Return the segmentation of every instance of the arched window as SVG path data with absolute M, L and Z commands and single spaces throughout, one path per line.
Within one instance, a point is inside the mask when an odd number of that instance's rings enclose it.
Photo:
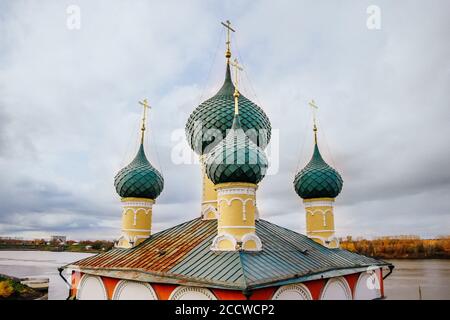
M 81 300 L 107 300 L 107 294 L 103 282 L 101 278 L 97 276 L 93 276 L 85 274 L 81 279 L 77 289 L 76 299 Z
M 191 287 L 179 286 L 172 292 L 169 298 L 169 300 L 217 300 L 217 299 L 214 295 L 209 289 L 196 287 Z
M 358 279 L 355 289 L 355 300 L 372 300 L 381 297 L 380 282 L 376 272 L 372 271 L 373 272 L 365 272 L 361 273 Z
M 113 295 L 113 300 L 158 300 L 157 296 L 151 285 L 147 283 L 141 282 L 131 281 L 125 280 L 121 280 L 116 286 Z
M 293 285 L 288 285 L 282 286 L 275 292 L 272 298 L 272 300 L 312 300 L 312 297 L 310 292 L 307 287 L 303 284 L 291 284 Z
M 352 298 L 351 291 L 349 286 L 345 278 L 341 277 L 333 278 L 328 280 L 325 286 L 322 291 L 321 300 L 351 300 Z

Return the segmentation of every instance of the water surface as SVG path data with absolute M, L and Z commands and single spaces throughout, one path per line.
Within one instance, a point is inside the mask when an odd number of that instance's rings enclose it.
M 48 291 L 49 300 L 59 300 L 68 298 L 69 289 L 66 284 L 60 276 L 57 268 L 67 264 L 94 255 L 90 253 L 59 252 L 41 251 L 0 251 L 0 273 L 21 278 L 24 277 L 36 276 L 49 278 L 49 293 Z M 63 273 L 63 274 L 70 283 L 70 275 Z
M 442 300 L 450 300 L 450 260 L 440 259 L 425 259 L 405 260 L 398 259 L 394 260 L 385 260 L 394 264 L 395 268 L 393 272 L 385 281 L 385 294 L 389 300 L 409 299 L 420 299 L 419 286 L 420 288 L 421 296 L 423 300 L 437 299 Z

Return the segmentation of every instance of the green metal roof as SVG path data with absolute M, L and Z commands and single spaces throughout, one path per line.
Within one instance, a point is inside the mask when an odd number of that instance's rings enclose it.
M 339 173 L 324 161 L 319 151 L 317 144 L 315 144 L 313 156 L 309 163 L 295 176 L 294 183 L 294 188 L 298 195 L 303 199 L 322 198 L 334 198 L 342 191 L 343 181 Z
M 132 162 L 117 173 L 114 183 L 117 193 L 122 197 L 132 197 L 152 199 L 156 199 L 162 191 L 164 186 L 164 180 L 161 174 L 148 161 L 145 154 L 143 145 L 141 144 L 138 152 Z
M 215 184 L 230 182 L 245 182 L 257 184 L 263 179 L 268 167 L 268 161 L 263 150 L 256 145 L 251 140 L 244 132 L 241 127 L 240 120 L 240 115 L 235 115 L 232 127 L 225 139 L 220 142 L 208 155 L 206 161 L 206 172 L 211 181 Z
M 188 142 L 193 150 L 198 154 L 203 154 L 207 153 L 225 137 L 233 122 L 234 108 L 234 99 L 233 95 L 235 88 L 231 79 L 230 68 L 227 63 L 226 75 L 224 83 L 220 90 L 212 97 L 202 103 L 193 111 L 188 120 L 186 126 L 186 134 Z M 262 109 L 244 96 L 240 94 L 239 102 L 242 127 L 253 142 L 262 148 L 266 147 L 270 140 L 271 134 L 271 127 L 269 119 Z
M 133 280 L 161 283 L 169 283 L 229 289 L 248 290 L 264 287 L 343 275 L 364 271 L 368 266 L 390 266 L 389 263 L 340 249 L 329 249 L 315 242 L 304 235 L 263 220 L 256 221 L 256 231 L 262 242 L 263 250 L 258 252 L 217 252 L 210 249 L 213 239 L 217 233 L 217 221 L 197 218 L 157 233 L 136 247 L 129 249 L 115 249 L 73 263 L 64 267 L 78 269 L 86 273 Z

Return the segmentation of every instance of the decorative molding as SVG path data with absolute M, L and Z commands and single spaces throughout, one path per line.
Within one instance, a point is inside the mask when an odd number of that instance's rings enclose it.
M 220 226 L 217 228 L 222 229 L 255 229 L 255 227 L 253 226 Z
M 248 198 L 244 200 L 242 198 L 236 197 L 234 197 L 230 199 L 223 198 L 217 201 L 219 206 L 221 202 L 226 202 L 227 206 L 230 206 L 234 200 L 237 200 L 241 202 L 243 210 L 242 209 L 243 221 L 246 221 L 247 218 L 246 213 L 246 206 L 247 202 L 252 202 L 253 206 L 256 206 L 256 202 L 255 199 L 251 198 Z
M 315 216 L 313 215 L 318 214 L 326 215 L 327 213 L 331 213 L 333 212 L 330 207 L 330 209 L 324 209 L 326 210 L 318 209 L 309 209 L 308 208 L 307 213 L 311 214 L 311 216 Z
M 154 203 L 155 202 L 139 201 L 126 201 L 121 203 L 124 208 L 133 207 L 145 208 L 149 208 L 151 209 Z
M 322 290 L 322 292 L 320 296 L 320 300 L 324 300 L 323 299 L 326 294 L 327 290 L 331 285 L 335 283 L 344 291 L 346 298 L 346 300 L 352 300 L 352 295 L 351 290 L 347 281 L 342 277 L 337 277 L 333 278 L 330 278 Z
M 318 209 L 307 209 L 307 213 L 313 216 L 316 214 L 322 214 L 323 222 L 323 226 L 325 227 L 327 226 L 326 221 L 326 216 L 327 214 L 331 214 L 331 216 L 333 216 L 333 212 L 330 207 L 330 209 L 324 209 L 326 210 Z
M 133 215 L 133 225 L 136 225 L 137 221 L 137 215 L 140 210 L 143 210 L 146 215 L 150 214 L 152 212 L 152 208 L 150 207 L 149 209 L 139 208 L 136 209 L 128 207 L 124 207 L 123 210 L 123 214 L 126 215 L 127 215 L 128 211 L 132 211 Z
M 219 214 L 217 208 L 211 205 L 209 205 L 202 208 L 202 213 L 201 213 L 203 221 L 204 220 L 212 220 L 207 218 L 208 215 L 211 211 L 214 215 L 216 220 L 217 219 L 219 218 Z M 214 202 L 216 202 L 215 200 Z
M 287 285 L 279 287 L 277 291 L 273 294 L 272 299 L 273 300 L 283 300 L 283 299 L 279 297 L 286 293 L 290 293 L 293 295 L 298 295 L 296 296 L 303 298 L 301 299 L 292 299 L 295 300 L 313 300 L 312 296 L 309 290 L 306 286 L 306 285 L 299 283 L 300 284 L 295 284 Z
M 335 230 L 334 229 L 330 229 L 326 230 L 327 229 L 323 229 L 321 230 L 317 230 L 311 231 L 313 230 L 307 230 L 307 233 L 320 233 L 333 232 L 334 234 Z
M 122 229 L 122 231 L 129 232 L 151 232 L 151 229 Z
M 148 290 L 149 294 L 152 299 L 147 299 L 150 300 L 158 300 L 158 299 L 157 295 L 152 286 L 148 283 L 135 281 L 125 280 L 120 280 L 116 285 L 113 293 L 113 297 L 112 300 L 120 300 L 120 296 L 123 290 L 124 289 L 130 284 L 137 284 L 145 286 Z
M 122 233 L 122 234 L 114 245 L 115 248 L 127 248 L 131 247 L 130 241 L 130 237 L 126 234 Z M 120 244 L 122 241 L 127 243 L 128 245 L 126 246 L 122 244 L 121 246 Z
M 121 236 L 117 241 L 115 245 L 115 247 L 120 248 L 130 248 L 136 246 L 138 240 L 141 239 L 145 239 L 149 238 L 151 234 L 151 230 L 141 229 L 122 229 L 122 235 Z M 138 232 L 148 232 L 148 235 L 136 235 L 132 236 L 124 232 L 123 231 Z M 123 240 L 128 243 L 128 246 L 123 246 L 118 244 Z
M 103 295 L 103 299 L 99 298 L 95 299 L 96 300 L 106 300 L 108 299 L 106 289 L 104 285 L 101 277 L 97 276 L 93 276 L 88 274 L 84 274 L 81 279 L 77 288 L 76 299 L 79 299 L 81 294 L 82 294 L 87 281 L 90 279 L 95 279 L 98 283 L 101 286 Z
M 242 237 L 242 242 L 241 247 L 246 251 L 261 251 L 262 249 L 262 244 L 260 238 L 254 233 L 248 233 L 243 236 Z M 254 249 L 244 249 L 245 245 L 245 243 L 248 241 L 254 241 L 256 245 L 256 248 Z
M 358 278 L 357 282 L 355 286 L 354 296 L 354 300 L 368 300 L 364 298 L 364 292 L 361 292 L 361 290 L 366 290 L 366 294 L 368 292 L 375 295 L 373 298 L 376 299 L 381 297 L 381 289 L 380 280 L 376 270 L 379 270 L 379 267 L 369 267 L 367 271 L 360 274 Z M 361 283 L 364 281 L 366 283 Z
M 320 200 L 322 201 L 312 201 L 304 202 L 304 204 L 305 208 L 316 207 L 324 206 L 327 207 L 333 207 L 334 201 L 326 201 Z
M 247 188 L 241 187 L 231 187 L 229 188 L 222 188 L 217 190 L 217 192 L 218 196 L 229 195 L 255 195 L 256 193 L 256 189 L 251 187 L 245 187 Z
M 340 244 L 340 242 L 338 238 L 334 235 L 332 235 L 328 237 L 324 237 L 310 234 L 310 232 L 307 232 L 307 236 L 312 239 L 317 239 L 321 240 L 324 244 L 323 245 L 329 248 L 339 248 Z M 327 244 L 333 242 L 334 240 L 336 244 L 337 245 L 332 247 Z
M 216 251 L 229 251 L 229 249 L 222 249 L 218 246 L 220 241 L 225 240 L 229 240 L 232 244 L 235 249 L 235 250 L 232 251 L 236 251 L 237 243 L 235 237 L 230 234 L 225 232 L 221 232 L 220 234 L 216 235 L 212 242 L 211 249 L 211 250 Z
M 202 206 L 204 204 L 217 203 L 217 200 L 205 200 L 207 201 L 202 201 Z
M 203 295 L 206 299 L 204 300 L 218 300 L 215 296 L 210 290 L 205 288 L 195 287 L 178 286 L 178 287 L 174 289 L 169 297 L 169 300 L 184 300 L 183 296 L 188 294 L 190 293 L 199 294 Z

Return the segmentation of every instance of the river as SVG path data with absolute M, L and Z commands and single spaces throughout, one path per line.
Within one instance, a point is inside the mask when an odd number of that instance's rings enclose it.
M 450 300 L 450 260 L 430 259 L 418 259 L 416 260 L 388 260 L 396 266 L 393 272 L 385 281 L 385 293 L 388 299 L 419 299 L 419 285 L 421 291 L 422 299 L 441 299 Z M 66 299 L 68 295 L 68 288 L 64 281 L 60 278 L 57 268 L 64 265 L 84 258 L 93 255 L 88 253 L 57 252 L 39 251 L 0 251 L 0 273 L 18 277 L 37 276 L 44 277 L 48 277 L 50 281 L 49 294 L 49 300 L 55 300 Z M 65 274 L 66 278 L 71 277 Z
M 36 276 L 49 278 L 49 289 L 48 296 L 49 300 L 62 300 L 67 298 L 69 293 L 69 289 L 67 285 L 60 276 L 57 268 L 67 264 L 94 255 L 89 253 L 58 252 L 42 251 L 0 251 L 0 274 L 4 274 L 17 277 L 23 277 Z M 70 282 L 70 274 L 63 274 Z

